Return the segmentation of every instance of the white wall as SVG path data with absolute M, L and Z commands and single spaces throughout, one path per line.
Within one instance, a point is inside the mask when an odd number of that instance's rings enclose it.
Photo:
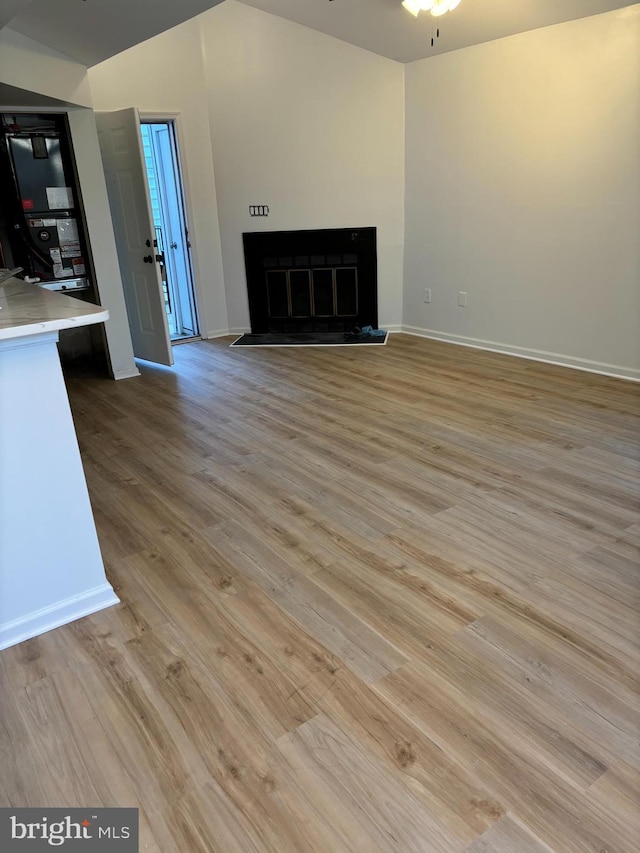
M 56 346 L 57 332 L 0 340 L 0 410 L 2 417 L 0 454 L 0 650 L 119 601 L 106 579 L 72 418 Z
M 476 339 L 519 352 L 543 351 L 564 362 L 630 375 L 640 375 L 640 226 L 640 6 L 636 6 L 535 31 L 413 63 L 406 67 L 406 207 L 404 323 L 447 339 L 469 341 Z M 468 292 L 468 308 L 457 308 L 457 291 Z M 432 304 L 423 302 L 424 287 L 432 288 Z
M 404 131 L 403 66 L 302 26 L 230 0 L 200 16 L 208 95 L 230 328 L 248 328 L 249 321 L 242 237 L 244 231 L 378 226 L 379 325 L 395 325 L 401 322 L 403 218 L 403 143 Z M 268 204 L 271 213 L 266 219 L 249 218 L 249 204 Z
M 0 32 L 0 82 L 26 90 L 55 98 L 78 106 L 91 106 L 91 100 L 85 67 L 55 51 L 5 27 Z
M 220 237 L 206 94 L 198 22 L 194 19 L 89 69 L 88 75 L 95 111 L 107 111 L 136 106 L 141 112 L 167 115 L 177 113 L 183 173 L 192 240 L 194 267 L 202 332 L 205 336 L 227 330 L 228 324 L 221 256 Z
M 401 323 L 403 215 L 403 75 L 402 66 L 303 27 L 229 0 L 195 19 L 88 70 L 95 110 L 112 110 L 131 105 L 146 113 L 179 112 L 200 296 L 200 310 L 204 333 L 250 327 L 241 233 L 247 231 L 378 225 L 380 323 Z M 249 204 L 269 204 L 271 213 L 268 219 L 249 218 Z

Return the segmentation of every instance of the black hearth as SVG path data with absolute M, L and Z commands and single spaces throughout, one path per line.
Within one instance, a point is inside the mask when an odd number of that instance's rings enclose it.
M 376 228 L 332 229 L 244 233 L 243 237 L 252 334 L 286 332 L 332 332 L 349 331 L 355 326 L 370 325 L 377 329 L 377 272 Z

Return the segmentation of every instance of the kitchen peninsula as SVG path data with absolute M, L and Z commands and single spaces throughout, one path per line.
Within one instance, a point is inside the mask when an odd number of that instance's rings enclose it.
M 0 650 L 119 602 L 106 578 L 57 347 L 58 330 L 104 322 L 109 318 L 106 309 L 10 277 L 3 281 L 0 275 Z

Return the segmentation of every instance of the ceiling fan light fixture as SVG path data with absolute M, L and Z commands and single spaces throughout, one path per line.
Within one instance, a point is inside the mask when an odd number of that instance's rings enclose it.
M 438 17 L 455 8 L 459 5 L 460 0 L 403 0 L 402 5 L 416 18 L 421 11 L 430 11 L 432 15 Z
M 447 0 L 442 0 L 442 2 L 438 2 L 438 0 L 436 1 L 431 9 L 431 15 L 438 17 L 446 13 L 449 9 Z
M 430 2 L 423 2 L 423 0 L 403 0 L 402 5 L 413 15 L 417 17 L 420 11 L 427 10 L 433 4 L 433 0 Z

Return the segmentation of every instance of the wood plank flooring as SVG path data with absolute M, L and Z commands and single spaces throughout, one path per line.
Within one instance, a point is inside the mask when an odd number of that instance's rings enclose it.
M 640 388 L 632 383 L 395 334 L 385 348 L 229 349 L 229 339 L 176 346 L 174 370 L 142 366 L 142 377 L 116 383 L 88 374 L 69 376 L 70 395 L 106 569 L 123 603 L 0 653 L 0 804 L 16 806 L 139 806 L 143 851 L 243 853 L 633 853 L 640 849 L 639 556 Z

